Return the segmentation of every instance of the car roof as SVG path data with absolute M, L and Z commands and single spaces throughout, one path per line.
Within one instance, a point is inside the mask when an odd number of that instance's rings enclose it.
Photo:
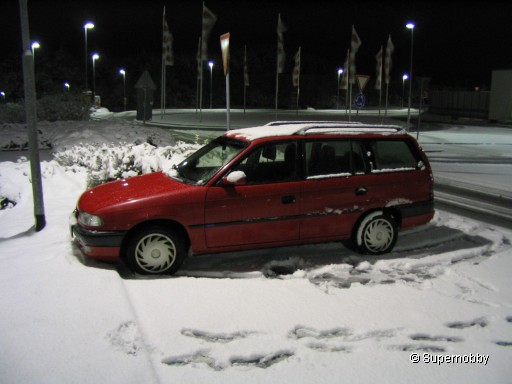
M 237 129 L 228 131 L 225 136 L 233 138 L 243 139 L 249 141 L 265 138 L 300 135 L 328 135 L 349 135 L 372 134 L 388 135 L 395 134 L 403 134 L 405 131 L 400 126 L 392 125 L 384 125 L 364 124 L 360 122 L 313 121 L 275 121 L 262 126 Z

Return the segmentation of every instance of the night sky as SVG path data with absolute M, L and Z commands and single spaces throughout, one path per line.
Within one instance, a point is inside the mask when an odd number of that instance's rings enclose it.
M 457 87 L 489 86 L 492 69 L 512 68 L 512 1 L 468 1 L 464 2 L 442 1 L 324 1 L 208 0 L 205 5 L 218 16 L 209 44 L 209 52 L 213 58 L 220 58 L 219 36 L 227 31 L 231 33 L 232 52 L 242 52 L 242 45 L 266 47 L 274 52 L 276 44 L 276 28 L 278 12 L 289 30 L 283 35 L 289 62 L 298 47 L 302 46 L 302 60 L 307 62 L 309 57 L 321 58 L 333 75 L 343 63 L 350 44 L 351 26 L 354 25 L 362 41 L 357 57 L 358 72 L 375 77 L 375 56 L 381 45 L 385 46 L 389 33 L 396 47 L 393 56 L 393 76 L 400 76 L 409 69 L 411 33 L 404 25 L 413 20 L 417 26 L 414 32 L 414 71 L 416 75 L 430 77 L 433 84 Z M 161 48 L 162 26 L 162 9 L 165 4 L 169 27 L 174 37 L 174 54 L 195 54 L 201 29 L 201 12 L 202 2 L 198 0 L 164 1 L 28 0 L 31 40 L 38 40 L 42 46 L 36 55 L 45 54 L 49 56 L 60 48 L 77 57 L 77 62 L 84 62 L 84 22 L 93 21 L 96 27 L 88 33 L 89 52 L 98 51 L 113 68 L 130 67 L 130 62 L 141 56 L 159 54 Z M 7 57 L 21 53 L 21 38 L 18 0 L 2 0 L 0 7 L 0 36 L 2 56 Z M 267 69 L 275 72 L 275 66 Z

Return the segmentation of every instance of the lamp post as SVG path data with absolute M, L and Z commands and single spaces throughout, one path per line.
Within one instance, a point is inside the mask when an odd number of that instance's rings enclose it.
M 99 55 L 96 53 L 95 52 L 92 56 L 93 68 L 93 103 L 95 104 L 96 89 L 95 86 L 95 62 L 98 58 L 99 60 Z
M 410 115 L 411 109 L 412 93 L 412 89 L 413 67 L 413 40 L 415 24 L 411 22 L 407 23 L 405 27 L 411 30 L 411 38 L 410 59 L 409 84 L 408 110 L 407 124 L 407 128 L 410 129 Z
M 70 85 L 67 81 L 66 83 L 65 81 L 64 86 L 67 92 L 68 90 L 68 93 L 70 89 Z
M 88 59 L 87 40 L 87 33 L 88 29 L 90 29 L 94 28 L 94 24 L 90 22 L 88 22 L 82 27 L 84 28 L 85 38 L 85 90 L 87 93 L 88 89 Z
M 340 81 L 340 77 L 343 73 L 344 72 L 343 68 L 339 68 L 338 70 L 337 83 L 336 100 L 336 109 L 339 109 L 339 97 Z
M 126 73 L 124 69 L 120 69 L 119 72 L 123 77 L 123 98 L 124 110 L 125 112 L 127 107 L 126 90 L 125 81 L 126 77 Z
M 405 81 L 409 78 L 407 74 L 404 74 L 402 77 L 403 82 L 402 93 L 401 107 L 403 110 L 404 106 L 404 87 Z
M 33 56 L 33 60 L 35 61 L 35 49 L 40 48 L 40 44 L 36 41 L 34 41 L 31 45 L 32 52 Z
M 212 74 L 214 63 L 211 61 L 209 61 L 208 64 L 210 68 L 210 109 L 212 109 Z
M 0 96 L 1 96 L 3 101 L 5 102 L 6 98 L 6 95 L 4 91 L 0 91 Z

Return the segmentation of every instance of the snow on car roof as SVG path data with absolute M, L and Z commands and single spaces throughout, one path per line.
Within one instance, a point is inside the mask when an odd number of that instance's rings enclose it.
M 386 135 L 398 133 L 404 131 L 401 127 L 393 125 L 377 125 L 365 124 L 358 122 L 349 122 L 321 121 L 317 122 L 313 121 L 300 121 L 298 122 L 288 121 L 272 122 L 263 126 L 231 130 L 225 134 L 228 137 L 245 139 L 250 141 L 262 138 L 281 136 L 318 134 L 358 134 L 367 133 L 382 134 Z

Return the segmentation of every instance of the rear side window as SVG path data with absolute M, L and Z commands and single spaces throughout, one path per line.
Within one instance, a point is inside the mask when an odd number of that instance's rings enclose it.
M 416 169 L 417 165 L 417 160 L 406 141 L 400 140 L 377 140 L 370 143 L 370 149 L 373 159 L 372 170 L 378 170 L 382 171 L 391 170 L 407 170 Z
M 315 178 L 336 177 L 346 177 L 355 174 L 364 174 L 366 169 L 363 157 L 363 152 L 359 143 L 351 140 L 317 140 L 313 141 L 305 142 L 306 178 L 311 179 Z

